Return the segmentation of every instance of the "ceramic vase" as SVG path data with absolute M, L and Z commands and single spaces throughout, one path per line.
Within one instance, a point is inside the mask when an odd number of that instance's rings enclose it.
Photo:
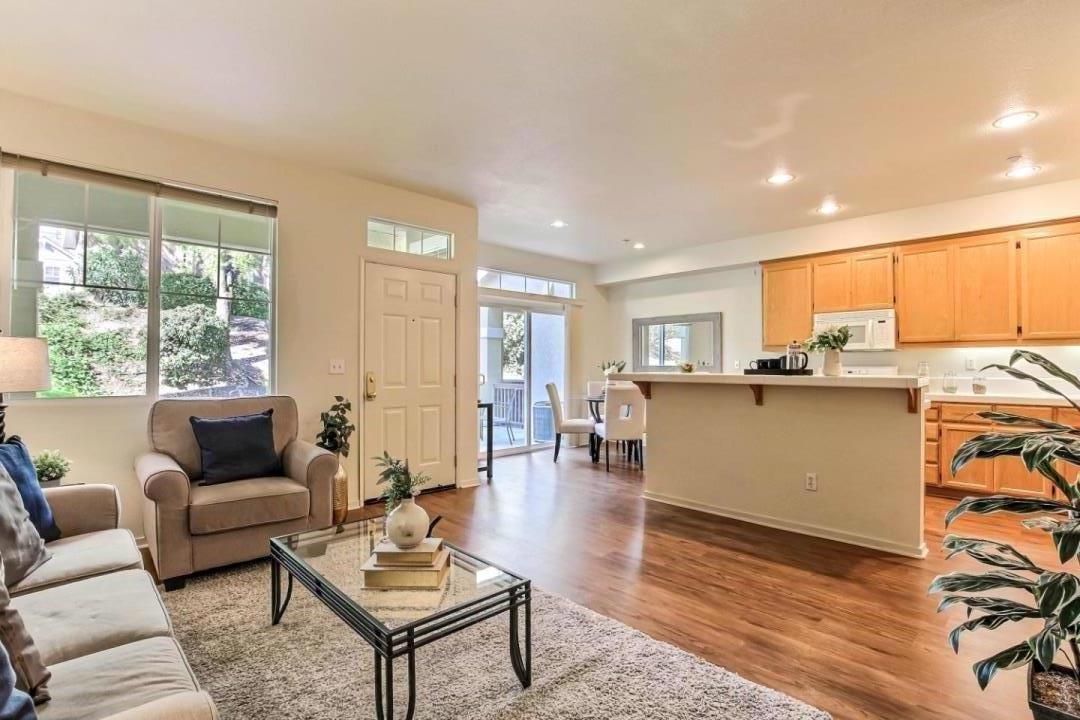
M 397 506 L 387 517 L 385 525 L 387 536 L 396 547 L 403 549 L 407 549 L 417 546 L 426 536 L 430 520 L 426 511 L 416 503 L 413 497 L 402 499 Z
M 839 350 L 825 350 L 824 357 L 823 374 L 826 376 L 840 376 L 842 373 L 841 354 Z
M 332 479 L 332 524 L 339 525 L 345 522 L 348 511 L 348 477 L 347 472 L 340 462 L 340 455 L 337 469 Z

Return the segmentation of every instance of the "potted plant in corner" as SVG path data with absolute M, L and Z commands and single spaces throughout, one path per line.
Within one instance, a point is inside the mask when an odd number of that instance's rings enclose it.
M 339 459 L 349 456 L 350 446 L 349 441 L 356 426 L 350 422 L 348 414 L 351 410 L 351 402 L 343 396 L 335 396 L 335 401 L 327 411 L 321 413 L 322 430 L 316 435 L 316 445 L 335 454 L 339 461 L 333 480 L 333 511 L 332 522 L 339 525 L 345 521 L 348 510 L 348 475 Z
M 850 340 L 851 332 L 847 326 L 836 326 L 822 329 L 806 341 L 806 348 L 808 352 L 824 352 L 823 374 L 827 376 L 838 376 L 842 374 L 841 353 Z
M 44 450 L 33 458 L 33 462 L 39 483 L 44 487 L 56 487 L 70 470 L 71 464 L 58 450 Z
M 422 473 L 411 473 L 407 460 L 403 461 L 392 457 L 385 450 L 381 457 L 377 456 L 373 458 L 380 469 L 378 484 L 386 486 L 382 494 L 386 507 L 386 536 L 398 547 L 404 549 L 415 547 L 427 536 L 430 520 L 426 511 L 415 503 L 415 497 L 430 478 Z
M 1043 568 L 1009 545 L 985 539 L 947 535 L 942 543 L 950 558 L 963 553 L 992 569 L 982 573 L 954 572 L 935 578 L 929 591 L 944 593 L 937 610 L 959 605 L 967 607 L 968 618 L 949 633 L 949 644 L 957 652 L 961 635 L 967 631 L 997 628 L 1006 623 L 1033 620 L 1041 626 L 1026 640 L 975 663 L 973 669 L 980 687 L 984 689 L 998 670 L 1028 666 L 1028 703 L 1035 720 L 1080 719 L 1080 577 L 1064 569 L 1080 557 L 1080 479 L 1071 481 L 1058 469 L 1061 464 L 1080 465 L 1080 428 L 1004 412 L 988 411 L 977 414 L 998 425 L 1036 427 L 1022 432 L 986 432 L 963 443 L 951 461 L 954 474 L 969 462 L 1010 455 L 1021 459 L 1029 471 L 1037 472 L 1051 482 L 1059 498 L 1025 498 L 1002 495 L 967 497 L 946 515 L 946 526 L 965 513 L 984 514 L 1010 512 L 1022 515 L 1042 515 L 1021 521 L 1024 526 L 1046 532 L 1055 547 L 1061 568 Z M 1007 365 L 988 365 L 1013 377 L 1032 382 L 1043 391 L 1059 395 L 1080 412 L 1080 405 L 1052 384 L 1014 367 L 1022 359 L 1080 391 L 1080 379 L 1038 354 L 1017 349 Z M 996 595 L 1002 589 L 1011 594 L 1021 590 L 1031 596 L 1022 602 Z M 1057 657 L 1064 657 L 1068 665 L 1054 663 Z M 1075 468 L 1068 473 L 1076 478 Z

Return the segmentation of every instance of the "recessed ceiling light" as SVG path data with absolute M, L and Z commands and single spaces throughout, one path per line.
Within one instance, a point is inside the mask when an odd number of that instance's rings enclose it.
M 634 250 L 640 250 L 645 248 L 645 244 L 641 242 L 634 242 L 632 246 Z
M 773 185 L 785 185 L 795 180 L 795 176 L 791 173 L 785 170 L 777 170 L 773 175 L 769 176 L 766 180 L 767 183 Z
M 559 229 L 567 227 L 568 223 L 560 219 L 556 219 L 550 223 L 550 226 L 554 228 L 559 228 Z
M 1013 179 L 1022 179 L 1031 177 L 1041 171 L 1041 166 L 1034 164 L 1031 160 L 1021 157 L 1008 158 L 1012 165 L 1005 173 L 1006 177 Z
M 842 207 L 832 198 L 826 198 L 817 209 L 817 213 L 825 215 L 829 215 L 837 213 Z
M 1019 111 L 1010 113 L 1000 117 L 993 122 L 993 126 L 1000 129 L 1012 129 L 1026 124 L 1034 120 L 1038 117 L 1038 112 L 1029 110 L 1025 111 Z

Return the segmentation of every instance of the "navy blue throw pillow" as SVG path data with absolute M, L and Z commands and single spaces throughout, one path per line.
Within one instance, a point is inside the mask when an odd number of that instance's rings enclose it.
M 0 462 L 8 472 L 14 481 L 32 523 L 42 538 L 47 542 L 60 538 L 61 534 L 55 523 L 53 515 L 38 480 L 36 470 L 29 452 L 22 440 L 18 438 L 12 438 L 6 442 L 0 444 Z
M 210 485 L 248 478 L 280 475 L 281 463 L 274 446 L 272 415 L 273 409 L 258 414 L 221 418 L 200 418 L 192 416 L 190 422 L 197 442 L 200 447 L 203 474 L 201 484 Z

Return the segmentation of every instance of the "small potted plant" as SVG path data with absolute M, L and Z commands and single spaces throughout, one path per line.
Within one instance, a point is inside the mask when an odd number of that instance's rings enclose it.
M 841 353 L 851 338 L 850 328 L 841 325 L 825 328 L 809 338 L 805 344 L 808 352 L 824 352 L 823 374 L 827 376 L 838 376 L 842 374 Z
M 407 462 L 394 458 L 384 451 L 381 457 L 377 456 L 373 458 L 380 469 L 378 484 L 386 486 L 382 494 L 387 511 L 386 528 L 387 536 L 398 547 L 404 549 L 415 547 L 426 537 L 429 526 L 430 519 L 426 511 L 415 503 L 415 497 L 430 478 L 422 473 L 411 473 Z
M 986 432 L 967 441 L 958 448 L 951 465 L 954 474 L 971 461 L 1006 456 L 1020 457 L 1029 471 L 1041 474 L 1057 489 L 1057 498 L 1027 498 L 999 495 L 964 498 L 945 518 L 946 526 L 965 513 L 988 514 L 1004 511 L 1033 517 L 1020 521 L 1025 527 L 1044 531 L 1054 544 L 1061 567 L 1045 569 L 1009 545 L 985 539 L 947 535 L 942 542 L 949 557 L 964 554 L 992 569 L 984 573 L 955 572 L 936 577 L 929 591 L 944 593 L 937 610 L 959 605 L 967 608 L 967 618 L 949 633 L 949 643 L 956 652 L 963 632 L 981 629 L 993 630 L 1006 623 L 1034 620 L 1039 624 L 1032 636 L 974 664 L 973 670 L 980 687 L 984 689 L 998 670 L 1028 667 L 1028 703 L 1035 720 L 1077 720 L 1080 706 L 1080 578 L 1063 567 L 1080 558 L 1080 479 L 1072 469 L 1073 482 L 1066 477 L 1063 463 L 1080 466 L 1080 428 L 999 411 L 977 413 L 996 425 L 1036 428 L 1019 432 Z M 1018 349 L 1012 354 L 1009 365 L 989 365 L 1015 378 L 1030 381 L 1044 391 L 1058 395 L 1080 412 L 1080 405 L 1052 384 L 1013 366 L 1022 359 L 1080 391 L 1080 379 L 1038 354 Z M 1022 601 L 998 596 L 998 592 L 1027 594 Z M 1054 663 L 1057 657 L 1064 657 L 1068 665 Z
M 604 361 L 599 366 L 605 378 L 606 385 L 609 386 L 615 384 L 611 376 L 617 373 L 621 373 L 626 365 L 625 361 L 618 360 L 616 361 Z
M 333 524 L 340 524 L 345 521 L 348 510 L 348 474 L 339 460 L 343 457 L 348 457 L 350 449 L 350 439 L 356 427 L 349 419 L 348 414 L 351 410 L 351 402 L 343 396 L 335 396 L 335 401 L 327 411 L 321 413 L 322 430 L 316 435 L 316 445 L 333 453 L 339 458 L 338 467 L 333 480 Z
M 70 470 L 72 464 L 57 450 L 44 450 L 33 458 L 33 462 L 39 482 L 42 486 L 49 487 L 57 486 Z

